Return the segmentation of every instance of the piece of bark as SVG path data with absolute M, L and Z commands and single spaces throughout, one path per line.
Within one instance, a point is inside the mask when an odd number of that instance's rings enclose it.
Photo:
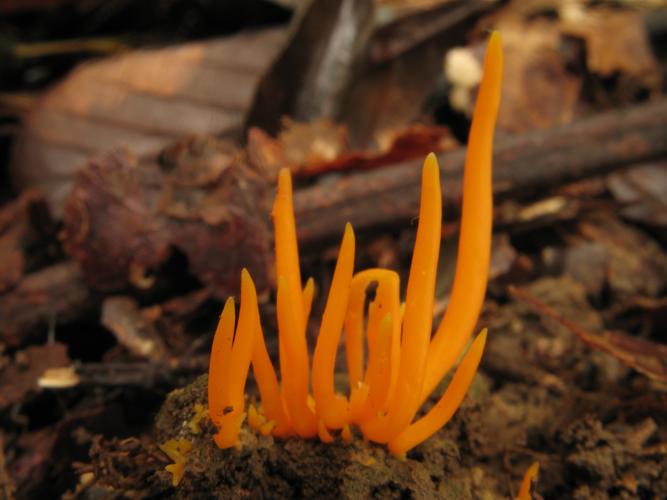
M 54 265 L 24 276 L 14 289 L 0 296 L 0 339 L 11 346 L 21 345 L 36 326 L 47 324 L 52 321 L 64 322 L 78 317 L 93 307 L 95 300 L 84 280 L 78 265 L 74 262 L 68 261 Z
M 171 245 L 188 255 L 191 272 L 223 296 L 238 289 L 238 269 L 245 265 L 250 268 L 261 290 L 269 284 L 270 239 L 266 225 L 269 204 L 266 199 L 268 187 L 257 180 L 258 197 L 235 190 L 233 184 L 219 191 L 215 188 L 221 165 L 220 155 L 234 155 L 215 143 L 201 139 L 182 142 L 163 155 L 164 168 L 125 155 L 115 159 L 115 166 L 93 165 L 80 175 L 79 187 L 70 200 L 71 213 L 65 220 L 65 245 L 81 264 L 92 284 L 108 288 L 120 287 L 127 283 L 133 269 L 146 270 L 163 262 Z M 555 129 L 499 140 L 496 148 L 494 190 L 501 198 L 516 194 L 526 195 L 568 181 L 605 172 L 616 167 L 667 154 L 667 100 L 616 112 L 611 112 Z M 336 238 L 348 220 L 359 230 L 409 219 L 418 213 L 421 162 L 410 162 L 367 173 L 357 173 L 332 182 L 295 191 L 295 208 L 300 239 L 307 243 Z M 457 213 L 460 196 L 459 178 L 466 152 L 460 150 L 444 156 L 442 174 L 444 197 L 449 217 Z M 251 222 L 243 236 L 227 234 L 223 222 L 231 213 Z M 244 216 L 229 208 L 235 206 L 234 196 L 243 198 Z M 92 210 L 83 205 L 81 195 L 91 204 Z M 221 258 L 221 248 L 229 248 L 226 258 Z M 244 223 L 230 226 L 234 230 L 244 229 Z M 239 240 L 249 245 L 238 247 Z
M 105 60 L 84 64 L 73 70 L 69 76 L 42 96 L 32 112 L 25 118 L 24 127 L 14 146 L 11 167 L 13 180 L 18 187 L 36 186 L 44 193 L 56 215 L 60 215 L 75 172 L 85 163 L 88 157 L 122 145 L 141 155 L 157 151 L 173 140 L 192 133 L 229 133 L 240 130 L 252 100 L 257 82 L 281 47 L 285 37 L 284 29 L 265 29 L 214 40 L 164 48 L 139 50 Z
M 156 363 L 148 361 L 123 362 L 85 363 L 76 365 L 76 372 L 83 385 L 118 387 L 128 387 L 132 386 L 153 387 L 159 386 L 172 388 L 177 386 L 184 376 L 190 377 L 201 374 L 208 369 L 209 354 L 201 355 L 185 356 L 162 363 Z
M 563 221 L 575 220 L 581 210 L 581 203 L 579 198 L 572 196 L 563 196 L 557 195 L 547 197 L 536 201 L 520 203 L 512 199 L 508 199 L 496 204 L 494 211 L 494 227 L 507 229 L 513 234 L 519 234 L 533 231 L 539 228 L 547 227 Z
M 221 299 L 239 290 L 240 270 L 245 267 L 250 271 L 260 292 L 269 286 L 270 257 L 268 223 L 268 183 L 241 162 L 235 149 L 228 144 L 208 137 L 192 137 L 178 142 L 163 152 L 157 161 L 150 158 L 140 159 L 126 151 L 116 151 L 92 160 L 87 167 L 79 172 L 65 207 L 64 228 L 62 236 L 65 249 L 81 266 L 89 285 L 100 290 L 117 290 L 129 284 L 150 287 L 152 281 L 144 276 L 160 267 L 175 249 L 187 257 L 189 271 Z
M 520 136 L 498 139 L 494 148 L 494 193 L 499 200 L 514 196 L 529 196 L 570 181 L 607 173 L 617 168 L 648 160 L 667 156 L 667 100 L 660 100 L 617 111 L 611 111 L 553 129 L 537 130 Z M 299 239 L 305 243 L 338 238 L 348 220 L 358 231 L 411 219 L 417 215 L 421 177 L 421 161 L 410 161 L 374 171 L 353 174 L 334 181 L 316 185 L 296 191 L 294 201 Z M 466 152 L 462 149 L 439 156 L 446 217 L 456 217 L 460 210 L 461 192 L 460 180 Z
M 300 121 L 311 121 L 319 117 L 333 118 L 338 111 L 350 84 L 357 75 L 360 61 L 364 54 L 373 25 L 373 2 L 369 0 L 350 2 L 341 2 L 337 0 L 309 0 L 302 4 L 293 19 L 290 29 L 289 42 L 269 70 L 261 79 L 248 119 L 249 125 L 256 125 L 272 133 L 276 133 L 281 116 L 288 115 Z

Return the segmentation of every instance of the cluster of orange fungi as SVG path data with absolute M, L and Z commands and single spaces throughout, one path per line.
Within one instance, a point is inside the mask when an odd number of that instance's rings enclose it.
M 273 210 L 277 288 L 280 383 L 264 343 L 255 287 L 248 271 L 242 270 L 239 318 L 236 324 L 234 300 L 230 298 L 225 304 L 213 342 L 210 363 L 208 389 L 209 415 L 218 430 L 214 440 L 221 449 L 236 445 L 245 414 L 244 389 L 251 364 L 261 397 L 261 408 L 249 407 L 247 424 L 265 436 L 311 438 L 317 436 L 324 442 L 332 442 L 331 430 L 339 430 L 342 440 L 351 440 L 350 426 L 355 425 L 369 442 L 386 443 L 391 452 L 399 457 L 443 427 L 460 405 L 475 375 L 485 345 L 486 330 L 477 336 L 462 359 L 441 399 L 422 416 L 415 418 L 422 405 L 463 352 L 475 327 L 486 289 L 492 232 L 492 142 L 500 98 L 502 54 L 499 34 L 492 33 L 484 63 L 484 72 L 473 116 L 464 173 L 462 218 L 455 278 L 447 310 L 433 337 L 432 331 L 435 285 L 441 235 L 442 203 L 439 169 L 435 155 L 429 154 L 424 162 L 418 227 L 404 305 L 399 300 L 399 276 L 395 271 L 377 268 L 354 273 L 355 238 L 351 225 L 346 225 L 311 364 L 305 333 L 315 288 L 312 279 L 302 288 L 289 169 L 281 170 Z M 347 396 L 334 390 L 334 368 L 341 334 L 344 338 L 349 384 Z M 366 309 L 367 288 L 376 283 L 375 297 Z

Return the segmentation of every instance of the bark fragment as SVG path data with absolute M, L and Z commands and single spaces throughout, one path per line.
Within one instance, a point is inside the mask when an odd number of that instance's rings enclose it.
M 189 271 L 221 298 L 233 293 L 238 289 L 240 268 L 246 267 L 252 274 L 259 290 L 265 290 L 269 283 L 269 236 L 266 216 L 269 212 L 267 198 L 268 184 L 239 160 L 235 149 L 228 144 L 211 138 L 193 137 L 177 143 L 163 152 L 159 159 L 140 159 L 126 151 L 116 151 L 94 159 L 78 175 L 65 207 L 63 239 L 65 249 L 81 266 L 87 281 L 95 289 L 116 290 L 138 280 L 141 286 L 151 286 L 150 280 L 136 279 L 137 275 L 145 277 L 165 263 L 174 249 L 187 257 Z

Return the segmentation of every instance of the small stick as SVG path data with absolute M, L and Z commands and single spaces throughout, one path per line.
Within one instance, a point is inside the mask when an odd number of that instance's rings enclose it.
M 667 157 L 667 99 L 625 109 L 606 112 L 556 128 L 542 130 L 498 140 L 494 149 L 494 196 L 500 199 L 534 194 L 579 179 L 608 173 L 615 169 L 649 160 Z M 333 181 L 295 191 L 294 205 L 300 242 L 307 244 L 325 240 L 335 240 L 342 234 L 345 223 L 349 221 L 358 233 L 370 228 L 385 226 L 412 218 L 418 213 L 421 169 L 419 159 L 374 170 L 354 173 Z M 461 199 L 461 177 L 465 156 L 465 148 L 439 155 L 439 163 L 444 166 L 441 172 L 445 213 L 449 219 L 458 217 Z

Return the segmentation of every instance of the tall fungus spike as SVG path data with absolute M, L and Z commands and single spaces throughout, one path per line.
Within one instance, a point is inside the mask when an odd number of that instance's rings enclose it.
M 503 59 L 500 33 L 494 32 L 490 37 L 483 67 L 483 74 L 472 120 L 464 169 L 462 210 L 458 254 L 453 285 L 447 309 L 431 343 L 427 365 L 427 376 L 422 392 L 422 400 L 426 399 L 442 378 L 451 368 L 462 352 L 475 327 L 483 302 L 487 284 L 491 245 L 493 211 L 492 188 L 492 145 L 500 101 Z
M 385 443 L 412 421 L 419 407 L 431 332 L 436 273 L 440 244 L 442 205 L 438 164 L 435 156 L 432 152 L 426 158 L 423 169 L 421 202 L 417 234 L 408 283 L 405 311 L 403 317 L 400 359 L 396 393 L 399 397 L 394 397 L 390 403 L 386 415 L 379 416 L 364 428 L 369 440 Z
M 344 323 L 345 312 L 348 306 L 350 288 L 353 272 L 355 247 L 354 235 L 351 225 L 347 223 L 340 250 L 320 328 L 313 359 L 313 389 L 316 406 L 319 410 L 318 415 L 328 428 L 339 429 L 348 421 L 348 403 L 346 398 L 334 392 L 334 370 L 339 341 Z

